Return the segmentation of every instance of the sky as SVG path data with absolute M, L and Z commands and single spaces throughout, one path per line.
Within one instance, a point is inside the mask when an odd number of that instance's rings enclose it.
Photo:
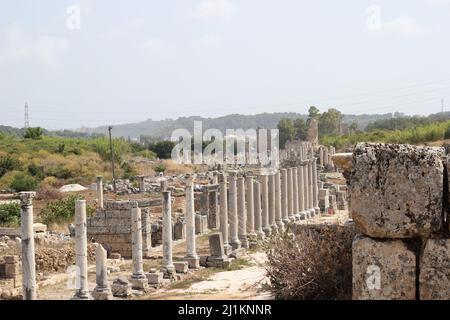
M 54 129 L 87 127 L 191 116 L 217 117 L 232 113 L 251 114 L 266 112 L 292 112 L 307 113 L 309 106 L 314 105 L 323 110 L 333 107 L 351 114 L 400 112 L 424 115 L 441 111 L 442 98 L 445 111 L 450 111 L 450 0 L 378 1 L 352 0 L 343 1 L 261 0 L 136 0 L 130 1 L 98 0 L 18 0 L 12 1 L 0 0 L 0 125 L 23 127 L 25 101 L 29 106 L 30 125 Z

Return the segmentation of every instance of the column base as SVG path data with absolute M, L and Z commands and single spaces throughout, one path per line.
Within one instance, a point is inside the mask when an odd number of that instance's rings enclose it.
M 161 268 L 161 272 L 164 274 L 164 278 L 167 279 L 174 279 L 176 273 L 174 265 L 170 265 Z
M 92 296 L 94 300 L 112 300 L 113 298 L 112 292 L 110 288 L 102 288 L 96 287 L 92 293 Z
M 309 214 L 305 211 L 302 211 L 300 214 L 300 220 L 306 220 L 308 215 Z
M 183 259 L 188 262 L 188 265 L 189 269 L 199 269 L 200 267 L 200 258 L 197 256 L 187 256 Z
M 278 227 L 276 223 L 274 222 L 271 226 L 272 233 L 274 234 L 278 233 Z
M 283 221 L 279 220 L 280 221 L 276 221 L 277 226 L 279 231 L 282 232 L 284 231 L 284 225 Z
M 315 215 L 320 215 L 320 208 L 319 207 L 315 207 L 314 209 L 315 211 Z
M 77 291 L 74 296 L 73 296 L 71 300 L 92 300 L 92 298 L 89 293 L 88 291 Z
M 241 242 L 237 239 L 233 239 L 235 240 L 232 240 L 230 244 L 231 244 L 232 250 L 236 250 L 241 248 Z
M 263 233 L 264 231 L 265 236 L 267 236 L 267 237 L 271 235 L 272 230 L 271 230 L 270 226 L 265 227 L 263 229 Z
M 293 215 L 292 215 L 287 218 L 291 221 L 289 222 L 294 222 L 295 220 L 295 216 Z
M 248 235 L 241 235 L 240 237 L 241 247 L 244 248 L 249 248 L 249 242 L 247 236 Z
M 131 281 L 132 289 L 137 290 L 143 291 L 147 291 L 148 287 L 148 280 L 146 276 L 144 275 L 140 276 L 132 276 Z
M 224 254 L 228 256 L 232 251 L 232 246 L 229 244 L 224 244 Z
M 284 225 L 287 226 L 291 221 L 287 218 L 286 218 L 282 220 Z
M 315 212 L 314 208 L 310 208 L 312 209 L 309 209 L 310 215 L 310 217 L 314 217 L 315 216 Z
M 262 240 L 265 239 L 265 233 L 261 230 L 260 230 L 256 232 L 257 238 L 258 240 Z

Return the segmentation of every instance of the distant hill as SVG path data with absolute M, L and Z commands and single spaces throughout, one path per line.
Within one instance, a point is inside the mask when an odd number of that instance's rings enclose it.
M 202 121 L 203 125 L 203 131 L 211 128 L 215 128 L 225 132 L 226 129 L 236 129 L 241 128 L 245 130 L 252 128 L 276 128 L 279 121 L 284 117 L 293 118 L 302 118 L 306 120 L 307 115 L 296 113 L 264 113 L 253 115 L 245 115 L 233 114 L 216 118 L 205 118 L 197 116 L 187 117 L 182 117 L 175 120 L 171 119 L 156 121 L 150 119 L 142 122 L 119 125 L 115 125 L 113 131 L 113 137 L 138 138 L 142 135 L 150 136 L 163 139 L 169 139 L 172 133 L 175 129 L 184 128 L 192 132 L 194 121 Z M 386 114 L 372 115 L 344 115 L 343 122 L 350 124 L 354 122 L 358 123 L 358 127 L 362 130 L 370 123 L 379 120 L 388 119 L 392 117 L 391 113 Z M 106 126 L 93 128 L 81 128 L 76 131 L 90 134 L 106 134 Z

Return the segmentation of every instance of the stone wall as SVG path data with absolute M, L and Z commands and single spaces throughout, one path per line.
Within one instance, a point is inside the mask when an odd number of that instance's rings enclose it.
M 447 161 L 443 148 L 422 147 L 418 146 L 360 143 L 356 147 L 353 154 L 353 166 L 350 176 L 350 213 L 359 234 L 353 241 L 353 299 L 450 299 L 450 237 L 447 214 L 449 206 L 448 196 Z

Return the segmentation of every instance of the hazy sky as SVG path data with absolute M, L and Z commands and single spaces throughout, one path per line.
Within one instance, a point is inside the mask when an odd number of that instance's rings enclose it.
M 0 0 L 0 124 L 22 127 L 25 100 L 29 103 L 31 125 L 53 129 L 135 122 L 150 118 L 155 120 L 193 115 L 214 117 L 227 114 L 293 111 L 305 113 L 311 104 L 323 109 L 336 107 L 345 113 L 382 113 L 397 111 L 413 114 L 426 114 L 441 111 L 441 97 L 450 111 L 450 0 L 382 1 L 350 0 L 346 1 L 254 0 L 143 0 L 124 1 L 98 0 L 67 1 L 62 0 Z

